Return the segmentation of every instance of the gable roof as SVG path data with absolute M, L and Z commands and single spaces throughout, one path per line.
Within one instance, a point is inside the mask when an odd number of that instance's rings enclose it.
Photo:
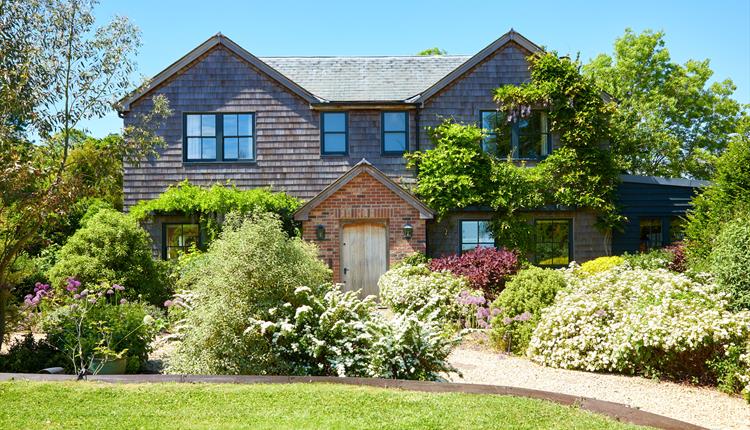
M 129 112 L 131 104 L 186 67 L 205 53 L 219 45 L 224 47 L 260 70 L 273 79 L 310 103 L 322 101 L 307 90 L 303 88 L 275 69 L 253 55 L 224 35 L 217 33 L 155 76 L 150 81 L 119 101 L 120 112 Z
M 401 198 L 407 203 L 419 211 L 420 215 L 420 219 L 432 219 L 434 216 L 434 211 L 428 207 L 418 199 L 378 169 L 365 159 L 363 159 L 306 203 L 294 213 L 294 220 L 303 221 L 309 219 L 309 213 L 315 208 L 347 184 L 353 179 L 361 174 L 368 174 L 378 181 Z
M 140 87 L 119 101 L 121 113 L 129 111 L 132 104 L 210 50 L 220 45 L 232 52 L 311 104 L 344 102 L 361 103 L 420 103 L 437 93 L 508 43 L 514 42 L 531 52 L 536 52 L 542 49 L 512 29 L 473 56 L 461 55 L 426 56 L 371 56 L 337 57 L 256 57 L 219 32 L 152 78 L 148 84 Z

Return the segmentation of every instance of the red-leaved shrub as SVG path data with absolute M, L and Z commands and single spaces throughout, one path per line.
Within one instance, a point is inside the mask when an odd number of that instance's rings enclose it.
M 664 250 L 672 254 L 672 261 L 668 264 L 667 269 L 675 272 L 682 273 L 687 270 L 686 251 L 684 242 L 678 242 L 673 245 L 665 247 Z
M 482 290 L 486 298 L 493 300 L 498 293 L 502 291 L 508 278 L 518 271 L 520 265 L 517 253 L 501 248 L 478 248 L 459 255 L 453 255 L 431 260 L 429 268 L 433 271 L 449 271 L 456 275 L 465 276 L 469 281 L 473 289 Z

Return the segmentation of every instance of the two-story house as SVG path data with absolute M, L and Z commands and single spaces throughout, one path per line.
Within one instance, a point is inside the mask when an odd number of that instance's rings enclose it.
M 215 35 L 154 77 L 150 83 L 122 101 L 121 115 L 128 125 L 136 114 L 150 110 L 152 95 L 165 94 L 175 112 L 160 131 L 167 144 L 159 158 L 124 169 L 125 208 L 143 199 L 154 199 L 170 185 L 186 179 L 201 186 L 230 181 L 243 189 L 265 186 L 289 193 L 307 202 L 294 216 L 303 224 L 303 238 L 317 243 L 322 257 L 334 271 L 334 280 L 374 293 L 376 279 L 392 264 L 416 250 L 437 256 L 495 244 L 487 225 L 492 214 L 486 210 L 459 208 L 436 223 L 433 212 L 402 186 L 415 181 L 415 172 L 407 169 L 403 153 L 431 147 L 424 127 L 436 126 L 447 117 L 489 128 L 497 112 L 491 91 L 504 84 L 519 84 L 529 79 L 527 57 L 541 48 L 512 29 L 475 55 L 351 57 L 256 57 L 223 35 Z M 533 212 L 529 215 L 536 228 L 536 241 L 548 253 L 536 263 L 562 265 L 603 255 L 664 244 L 674 238 L 674 226 L 699 182 L 626 176 L 622 183 L 630 221 L 625 231 L 611 240 L 594 228 L 595 216 L 590 211 L 567 208 Z M 550 134 L 544 112 L 538 112 L 514 127 L 510 135 L 514 158 L 534 161 L 555 150 L 556 138 Z M 200 227 L 188 218 L 172 214 L 156 214 L 148 227 L 154 239 L 156 253 L 199 234 Z

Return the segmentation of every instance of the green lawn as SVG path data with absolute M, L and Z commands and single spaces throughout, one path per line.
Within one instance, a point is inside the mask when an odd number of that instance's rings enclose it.
M 637 429 L 585 411 L 544 401 L 504 396 L 457 394 L 433 394 L 327 384 L 258 385 L 202 384 L 156 384 L 116 385 L 97 383 L 48 383 L 20 382 L 0 382 L 0 429 L 27 428 L 31 429 L 60 428 L 92 429 L 187 428 L 337 429 L 364 428 L 391 429 L 441 429 L 448 428 L 471 429 Z

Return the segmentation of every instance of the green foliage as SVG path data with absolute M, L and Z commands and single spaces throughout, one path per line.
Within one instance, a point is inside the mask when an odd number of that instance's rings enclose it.
M 541 319 L 542 311 L 553 303 L 557 292 L 565 288 L 566 284 L 565 278 L 561 271 L 532 266 L 518 272 L 508 283 L 493 304 L 493 308 L 501 310 L 492 321 L 491 339 L 495 345 L 503 349 L 509 350 L 517 354 L 524 354 L 531 338 L 531 334 Z
M 98 298 L 96 303 L 90 304 L 88 308 L 76 302 L 65 304 L 44 313 L 43 327 L 48 341 L 54 348 L 65 353 L 66 361 L 57 365 L 63 365 L 68 371 L 79 370 L 76 366 L 79 361 L 89 364 L 92 357 L 103 357 L 110 355 L 117 357 L 121 355 L 127 358 L 127 373 L 137 373 L 143 370 L 154 339 L 158 332 L 161 313 L 157 308 L 142 303 L 130 302 L 121 304 L 108 302 L 105 298 Z M 77 302 L 88 300 L 84 297 Z
M 693 207 L 688 212 L 685 232 L 688 244 L 688 259 L 692 265 L 703 268 L 707 266 L 707 259 L 713 248 L 717 243 L 717 232 L 721 230 L 722 225 L 740 214 L 750 212 L 750 118 L 744 117 L 737 123 L 737 132 L 731 138 L 725 152 L 721 155 L 716 163 L 716 172 L 711 179 L 712 183 L 699 195 L 692 200 Z
M 548 109 L 550 132 L 558 134 L 560 147 L 534 167 L 518 166 L 510 160 L 504 160 L 483 151 L 480 144 L 484 131 L 473 125 L 463 125 L 447 120 L 429 131 L 433 145 L 432 149 L 407 155 L 410 167 L 418 167 L 418 181 L 415 191 L 441 217 L 453 209 L 476 206 L 493 208 L 495 214 L 492 224 L 494 236 L 503 245 L 529 252 L 531 228 L 522 213 L 550 203 L 593 210 L 598 214 L 598 226 L 606 231 L 619 226 L 623 220 L 614 203 L 616 188 L 619 180 L 620 162 L 605 145 L 609 138 L 609 123 L 615 104 L 604 100 L 592 80 L 581 75 L 579 63 L 558 56 L 553 52 L 536 54 L 529 57 L 531 81 L 518 86 L 508 85 L 495 89 L 494 98 L 509 125 L 528 116 L 533 108 Z M 503 126 L 495 132 L 502 134 Z
M 223 186 L 217 183 L 208 188 L 193 185 L 186 180 L 174 186 L 170 187 L 156 199 L 138 202 L 130 211 L 131 216 L 140 221 L 144 220 L 154 213 L 170 213 L 197 214 L 201 216 L 201 221 L 207 229 L 209 241 L 215 239 L 220 231 L 220 223 L 224 215 L 234 212 L 242 214 L 252 214 L 270 212 L 278 214 L 282 221 L 284 230 L 290 235 L 297 235 L 298 224 L 293 220 L 293 213 L 302 205 L 299 200 L 283 192 L 275 193 L 265 188 L 258 188 L 246 191 L 240 190 L 232 185 Z
M 467 279 L 454 275 L 449 272 L 432 272 L 425 263 L 415 265 L 403 265 L 392 269 L 382 275 L 378 281 L 381 302 L 396 312 L 418 311 L 426 308 L 430 310 L 437 310 L 440 317 L 448 321 L 456 321 L 460 316 L 460 307 L 456 300 L 461 291 L 471 289 Z
M 419 56 L 440 56 L 447 55 L 447 51 L 443 49 L 437 47 L 433 47 L 421 51 L 416 54 Z
M 611 269 L 613 267 L 620 265 L 625 262 L 625 258 L 618 256 L 604 256 L 606 257 L 601 257 L 585 262 L 576 271 L 577 276 L 588 276 Z
M 330 280 L 331 270 L 317 258 L 317 247 L 298 238 L 290 238 L 284 231 L 279 217 L 269 214 L 258 214 L 246 219 L 230 216 L 218 238 L 195 264 L 187 266 L 182 275 L 181 285 L 188 290 L 182 296 L 185 303 L 184 317 L 175 328 L 182 338 L 168 362 L 168 371 L 175 373 L 221 374 L 261 374 L 277 365 L 267 343 L 243 334 L 251 319 L 263 319 L 269 310 L 294 300 L 294 291 L 301 286 L 316 288 Z
M 727 146 L 739 118 L 744 115 L 742 106 L 731 97 L 736 88 L 730 79 L 710 83 L 713 74 L 708 61 L 687 60 L 683 65 L 673 62 L 664 41 L 664 33 L 647 30 L 638 34 L 627 28 L 625 34 L 614 42 L 614 55 L 601 54 L 584 67 L 585 74 L 595 81 L 598 86 L 617 100 L 619 106 L 612 118 L 612 147 L 626 159 L 630 173 L 674 177 L 684 176 L 706 178 L 711 174 L 715 159 Z
M 428 264 L 430 260 L 424 253 L 420 252 L 415 252 L 408 255 L 398 262 L 391 267 L 394 269 L 405 265 L 414 266 L 421 264 Z
M 63 367 L 66 363 L 66 357 L 58 350 L 43 339 L 35 340 L 34 335 L 30 333 L 21 339 L 17 339 L 10 345 L 6 354 L 0 355 L 0 372 L 17 373 L 36 373 L 43 369 L 51 367 Z
M 730 394 L 743 392 L 747 386 L 745 380 L 750 388 L 750 363 L 745 363 L 743 354 L 750 354 L 750 340 L 744 345 L 732 345 L 726 348 L 725 353 L 713 358 L 707 362 L 707 366 L 710 371 L 716 375 L 717 385 L 720 390 Z M 747 394 L 750 395 L 750 389 Z
M 711 272 L 715 275 L 717 281 L 721 288 L 730 294 L 733 309 L 750 309 L 750 215 L 745 214 L 725 224 L 717 237 L 716 244 L 709 258 Z
M 152 304 L 159 305 L 169 296 L 168 287 L 164 270 L 159 263 L 152 259 L 151 241 L 147 232 L 141 228 L 137 221 L 114 210 L 104 209 L 99 211 L 88 220 L 83 227 L 76 232 L 61 249 L 57 256 L 57 261 L 47 274 L 54 288 L 61 289 L 68 277 L 73 277 L 82 283 L 94 285 L 104 282 L 126 286 L 126 297 L 130 299 L 142 298 Z

